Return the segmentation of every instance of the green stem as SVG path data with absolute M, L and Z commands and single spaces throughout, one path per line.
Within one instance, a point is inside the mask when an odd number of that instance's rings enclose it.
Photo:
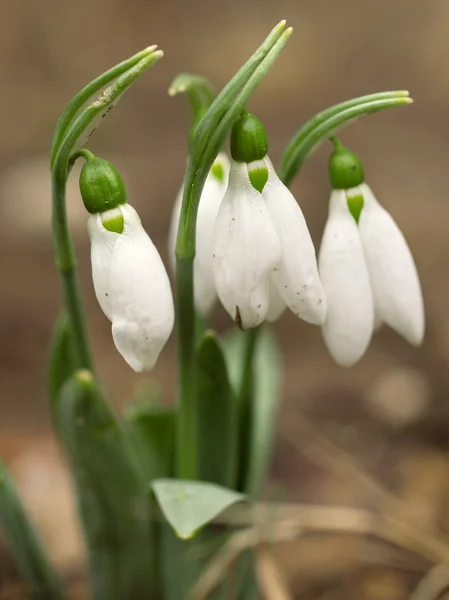
M 80 292 L 77 274 L 75 254 L 71 237 L 68 226 L 65 197 L 66 193 L 66 178 L 61 170 L 52 172 L 53 213 L 52 222 L 56 260 L 56 265 L 60 274 L 65 305 L 70 319 L 72 334 L 73 335 L 75 367 L 93 370 L 92 358 Z
M 245 491 L 246 482 L 248 474 L 248 466 L 250 452 L 252 431 L 252 411 L 254 384 L 254 355 L 260 327 L 256 327 L 245 332 L 245 340 L 244 361 L 243 374 L 237 403 L 239 408 L 239 450 L 238 454 L 239 460 L 238 490 Z
M 224 142 L 227 135 L 253 92 L 263 79 L 290 37 L 291 29 L 284 31 L 285 21 L 275 27 L 261 46 L 225 87 L 212 104 L 198 126 L 194 138 L 188 164 L 178 231 L 176 251 L 177 263 L 177 312 L 178 334 L 178 385 L 179 417 L 177 435 L 177 477 L 185 479 L 195 479 L 198 471 L 197 422 L 198 417 L 196 404 L 195 323 L 193 284 L 193 264 L 196 248 L 196 221 L 200 197 L 209 171 Z
M 334 131 L 353 120 L 364 115 L 377 112 L 383 109 L 409 104 L 413 102 L 405 91 L 399 91 L 374 94 L 349 100 L 329 108 L 316 115 L 300 128 L 292 138 L 283 154 L 278 174 L 281 180 L 288 186 L 299 171 L 304 162 L 316 147 Z
M 193 304 L 193 258 L 177 258 L 176 280 L 177 294 L 176 298 L 178 322 L 178 355 L 179 377 L 178 381 L 179 407 L 177 426 L 177 469 L 179 477 L 187 479 L 196 479 L 198 466 L 197 419 L 197 411 L 195 387 L 195 363 L 194 359 L 195 343 L 195 312 Z

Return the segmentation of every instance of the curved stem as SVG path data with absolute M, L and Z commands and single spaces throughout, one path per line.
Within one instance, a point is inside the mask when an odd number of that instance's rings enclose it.
M 388 108 L 410 104 L 412 101 L 404 90 L 370 95 L 349 100 L 329 108 L 314 117 L 298 130 L 289 143 L 281 159 L 281 163 L 278 174 L 285 185 L 289 185 L 300 169 L 306 159 L 318 145 L 322 141 L 332 132 L 353 120 L 361 116 L 379 111 Z
M 261 46 L 237 73 L 216 98 L 199 124 L 194 137 L 187 170 L 176 247 L 177 269 L 177 281 L 178 365 L 179 372 L 178 385 L 178 395 L 180 415 L 177 434 L 177 477 L 185 479 L 196 479 L 198 464 L 196 432 L 197 428 L 195 354 L 195 322 L 193 278 L 193 263 L 196 247 L 196 221 L 200 197 L 209 171 L 232 126 L 239 116 L 250 96 L 263 79 L 290 37 L 291 29 L 284 31 L 285 21 L 275 27 Z

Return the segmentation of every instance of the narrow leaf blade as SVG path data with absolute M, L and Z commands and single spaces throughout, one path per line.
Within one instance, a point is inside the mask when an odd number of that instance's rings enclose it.
M 214 332 L 208 331 L 204 335 L 199 345 L 197 353 L 198 376 L 197 385 L 197 412 L 199 420 L 198 432 L 200 465 L 199 470 L 199 479 L 232 488 L 235 484 L 237 463 L 237 447 L 238 409 L 236 400 L 229 381 L 226 364 L 222 349 Z
M 0 528 L 8 546 L 17 563 L 18 568 L 27 586 L 26 593 L 29 598 L 35 600 L 63 600 L 65 596 L 57 573 L 52 566 L 43 548 L 36 531 L 31 523 L 18 495 L 12 480 L 2 460 L 0 458 Z
M 87 541 L 93 600 L 119 600 L 136 597 L 148 600 L 152 597 L 151 584 L 148 572 L 152 556 L 149 507 L 145 493 L 145 486 L 128 451 L 129 445 L 96 383 L 90 371 L 79 371 L 64 385 L 55 407 L 55 418 L 57 431 L 69 461 L 77 495 L 79 511 Z

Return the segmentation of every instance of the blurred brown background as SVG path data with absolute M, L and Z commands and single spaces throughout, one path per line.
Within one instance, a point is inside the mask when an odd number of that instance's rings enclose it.
M 88 147 L 116 164 L 127 183 L 130 201 L 139 211 L 147 229 L 166 260 L 166 236 L 171 208 L 183 175 L 189 114 L 184 98 L 170 99 L 165 92 L 174 76 L 182 71 L 203 73 L 221 88 L 281 17 L 294 27 L 294 36 L 251 102 L 249 108 L 263 120 L 269 133 L 271 158 L 276 161 L 293 131 L 317 110 L 352 96 L 390 89 L 409 89 L 416 104 L 359 120 L 344 131 L 341 139 L 363 157 L 368 182 L 399 223 L 409 241 L 421 275 L 427 311 L 427 335 L 423 348 L 413 349 L 385 327 L 377 334 L 365 358 L 351 371 L 340 370 L 329 358 L 318 330 L 286 313 L 277 327 L 286 357 L 285 394 L 273 474 L 290 499 L 366 506 L 373 503 L 372 493 L 350 477 L 335 477 L 325 459 L 311 460 L 309 442 L 317 443 L 310 426 L 358 459 L 364 469 L 404 499 L 414 518 L 441 528 L 448 517 L 440 511 L 447 498 L 449 411 L 449 235 L 449 143 L 449 3 L 445 0 L 319 0 L 189 1 L 102 0 L 90 1 L 4 0 L 0 3 L 1 134 L 0 143 L 0 282 L 0 447 L 14 465 L 25 492 L 37 477 L 33 490 L 58 486 L 44 468 L 55 459 L 47 438 L 49 429 L 45 390 L 45 355 L 51 328 L 61 303 L 59 284 L 53 264 L 50 224 L 49 144 L 56 120 L 67 102 L 85 83 L 109 67 L 149 44 L 158 43 L 166 57 L 139 81 L 100 127 Z M 135 375 L 114 350 L 109 323 L 96 304 L 91 283 L 86 219 L 73 174 L 70 185 L 69 208 L 97 365 L 117 404 L 125 404 L 143 378 Z M 329 148 L 323 146 L 309 161 L 294 186 L 317 246 L 324 226 L 329 192 L 326 169 Z M 333 597 L 408 598 L 410 579 L 394 579 L 395 593 L 362 589 L 358 578 L 347 581 L 338 570 Z M 171 398 L 174 388 L 174 344 L 172 338 L 151 377 L 163 383 Z M 217 308 L 217 327 L 225 328 L 229 321 Z

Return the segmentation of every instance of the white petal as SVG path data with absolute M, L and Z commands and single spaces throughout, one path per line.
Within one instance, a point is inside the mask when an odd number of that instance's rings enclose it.
M 279 237 L 282 249 L 282 258 L 280 264 L 275 268 L 274 279 L 279 291 L 289 308 L 298 316 L 308 322 L 320 325 L 324 323 L 326 312 L 326 300 L 322 284 L 318 272 L 315 249 L 303 214 L 298 204 L 288 188 L 281 182 L 267 156 L 265 160 L 269 171 L 269 178 L 262 192 L 263 196 Z
M 212 269 L 213 239 L 213 231 L 220 206 L 227 187 L 229 168 L 229 158 L 223 153 L 218 156 L 216 161 L 223 167 L 224 179 L 220 182 L 211 172 L 207 177 L 199 205 L 197 220 L 196 245 L 196 254 L 194 262 L 194 282 L 195 304 L 197 308 L 203 315 L 207 315 L 211 310 L 216 300 L 216 292 Z M 175 251 L 177 234 L 182 201 L 183 186 L 178 195 L 173 211 L 169 234 L 169 252 L 171 267 L 174 273 L 176 266 Z
M 163 263 L 153 243 L 142 227 L 137 212 L 127 204 L 121 207 L 124 218 L 124 232 L 118 236 L 112 255 L 110 273 L 112 324 L 113 338 L 117 348 L 129 365 L 138 372 L 151 369 L 154 365 L 173 328 L 174 318 L 173 300 L 169 280 Z
M 372 286 L 376 311 L 381 319 L 412 344 L 419 345 L 423 340 L 425 324 L 423 299 L 418 275 L 413 258 L 404 236 L 389 213 L 380 205 L 367 185 L 363 183 L 361 187 L 364 198 L 364 205 L 359 222 L 359 228 Z
M 220 208 L 214 231 L 214 252 L 213 265 L 216 288 L 221 302 L 231 317 L 245 329 L 257 326 L 263 321 L 268 310 L 269 302 L 268 276 L 279 261 L 281 253 L 279 239 L 261 194 L 253 188 L 248 178 L 247 164 L 232 162 L 228 188 Z
M 327 317 L 322 330 L 327 347 L 337 363 L 348 367 L 356 363 L 364 354 L 372 337 L 374 318 L 373 302 L 369 278 L 357 225 L 347 206 L 345 192 L 340 190 L 332 192 L 328 219 L 324 232 L 319 255 L 319 271 L 327 299 Z
M 269 277 L 269 306 L 268 311 L 266 315 L 266 321 L 271 323 L 276 321 L 282 314 L 287 307 L 284 299 L 280 294 L 276 285 L 273 278 L 274 271 Z
M 111 297 L 110 272 L 111 260 L 115 245 L 119 237 L 118 233 L 111 232 L 103 227 L 100 214 L 97 214 L 88 216 L 88 231 L 91 242 L 91 256 L 93 283 L 96 296 L 101 308 L 110 321 L 112 320 Z

